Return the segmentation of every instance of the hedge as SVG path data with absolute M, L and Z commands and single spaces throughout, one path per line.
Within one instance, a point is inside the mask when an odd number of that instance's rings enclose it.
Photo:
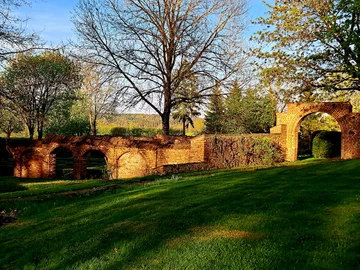
M 316 158 L 328 158 L 339 157 L 341 154 L 341 132 L 333 131 L 321 131 L 316 134 L 313 140 L 312 145 L 312 155 Z

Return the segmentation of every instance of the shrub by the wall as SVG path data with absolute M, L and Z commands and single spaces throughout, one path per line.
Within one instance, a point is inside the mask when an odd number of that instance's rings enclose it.
M 326 158 L 339 157 L 341 154 L 341 133 L 336 131 L 322 131 L 318 133 L 317 133 L 313 140 L 312 147 L 312 153 L 315 158 Z
M 127 136 L 127 129 L 122 127 L 115 127 L 110 130 L 110 135 L 113 136 Z

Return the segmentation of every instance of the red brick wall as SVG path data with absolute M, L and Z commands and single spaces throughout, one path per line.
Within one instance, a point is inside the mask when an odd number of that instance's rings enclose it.
M 17 146 L 13 150 L 18 154 L 14 156 L 15 160 L 15 176 L 19 177 L 40 178 L 54 178 L 56 170 L 56 156 L 54 150 L 60 147 L 66 148 L 72 152 L 74 161 L 73 175 L 75 179 L 82 179 L 86 177 L 86 169 L 87 153 L 91 150 L 99 150 L 106 156 L 108 167 L 111 179 L 139 177 L 156 173 L 167 173 L 188 170 L 192 171 L 207 168 L 222 168 L 243 165 L 245 158 L 239 154 L 236 159 L 230 162 L 226 159 L 228 156 L 213 149 L 219 149 L 216 145 L 216 140 L 220 143 L 226 141 L 230 138 L 241 138 L 238 136 L 221 136 L 203 135 L 196 137 L 172 136 L 158 136 L 154 138 L 132 138 L 101 136 L 77 137 L 54 136 L 48 137 L 40 142 L 34 141 L 32 145 L 28 146 Z M 270 137 L 269 133 L 268 135 L 260 135 L 244 136 L 249 138 L 260 137 Z M 278 140 L 279 136 L 274 134 L 273 140 Z

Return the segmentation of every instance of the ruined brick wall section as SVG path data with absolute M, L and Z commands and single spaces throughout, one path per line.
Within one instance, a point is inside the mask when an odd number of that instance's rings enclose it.
M 89 151 L 96 150 L 100 151 L 105 155 L 108 167 L 108 171 L 111 179 L 140 177 L 151 174 L 156 168 L 168 165 L 175 165 L 202 162 L 204 159 L 204 137 L 194 138 L 182 136 L 164 136 L 160 135 L 153 138 L 132 138 L 101 136 L 73 137 L 57 136 L 53 136 L 46 138 L 41 142 L 34 141 L 32 145 L 18 148 L 18 153 L 15 158 L 15 164 L 14 175 L 18 177 L 31 178 L 54 178 L 56 175 L 56 155 L 54 151 L 60 147 L 68 149 L 73 154 L 73 177 L 76 179 L 86 179 L 87 155 Z
M 190 141 L 191 143 L 190 158 L 190 162 L 194 163 L 203 162 L 204 162 L 205 158 L 205 135 L 201 135 L 193 138 L 192 137 Z
M 191 145 L 190 140 L 186 137 L 178 137 L 178 139 L 166 141 L 164 144 L 159 145 L 156 155 L 157 162 L 157 166 L 161 166 L 169 164 L 178 164 L 187 163 L 191 162 Z
M 279 159 L 283 159 L 283 154 L 279 143 L 281 140 L 281 135 L 277 134 L 240 134 L 238 135 L 205 135 L 205 162 L 207 165 L 208 169 L 216 169 L 229 168 L 248 165 L 263 165 L 264 160 L 262 156 L 256 154 L 256 150 L 252 148 L 253 144 L 256 139 L 268 139 L 278 146 L 279 154 L 280 154 Z
M 175 137 L 159 136 L 153 139 L 149 138 L 137 139 L 129 138 L 103 137 L 99 136 L 93 137 L 53 137 L 42 142 L 35 142 L 33 145 L 19 149 L 15 164 L 14 176 L 28 178 L 54 178 L 56 175 L 56 155 L 54 151 L 60 147 L 66 148 L 73 154 L 73 177 L 76 179 L 86 179 L 87 153 L 92 150 L 98 150 L 104 153 L 107 161 L 109 174 L 111 179 L 128 178 L 139 177 L 155 173 L 174 173 L 182 171 L 196 171 L 202 169 L 225 168 L 254 163 L 254 158 L 249 160 L 243 155 L 239 151 L 231 152 L 232 158 L 222 152 L 231 144 L 235 141 L 238 143 L 240 138 L 249 138 L 243 142 L 247 142 L 254 138 L 270 137 L 275 142 L 279 143 L 281 136 L 278 134 L 259 134 L 255 135 L 204 135 L 196 137 Z
M 280 130 L 282 139 L 281 143 L 286 153 L 286 161 L 293 161 L 297 160 L 298 144 L 298 132 L 302 121 L 308 114 L 319 112 L 328 114 L 335 118 L 339 125 L 342 133 L 341 150 L 341 158 L 345 159 L 356 158 L 360 158 L 359 141 L 360 137 L 359 133 L 360 127 L 359 118 L 358 114 L 352 113 L 352 106 L 350 103 L 338 102 L 319 102 L 315 103 L 292 103 L 288 104 L 288 109 L 287 113 L 281 113 L 277 114 L 277 126 L 271 129 L 271 133 L 278 133 Z

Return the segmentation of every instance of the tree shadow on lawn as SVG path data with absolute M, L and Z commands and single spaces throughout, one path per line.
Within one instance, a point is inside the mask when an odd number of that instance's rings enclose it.
M 25 266 L 40 268 L 98 268 L 117 269 L 131 267 L 170 268 L 170 261 L 177 267 L 210 268 L 223 267 L 232 262 L 234 267 L 275 268 L 355 268 L 360 260 L 359 251 L 360 208 L 358 190 L 360 184 L 357 171 L 360 161 L 347 161 L 336 163 L 315 164 L 298 167 L 277 168 L 252 172 L 238 172 L 228 171 L 216 173 L 209 177 L 196 177 L 173 182 L 162 181 L 149 185 L 109 191 L 102 194 L 78 198 L 61 198 L 37 203 L 25 202 L 14 202 L 12 206 L 24 209 L 21 222 L 4 227 L 0 233 L 3 242 L 0 249 L 0 254 L 6 254 L 0 262 L 5 268 L 21 268 Z M 193 255 L 181 256 L 187 248 L 209 257 L 209 250 L 225 258 L 210 262 L 191 260 Z M 229 252 L 229 259 L 223 254 L 224 250 L 215 250 L 220 244 Z M 235 246 L 238 250 L 231 249 L 223 239 Z M 256 260 L 249 260 L 250 253 Z M 259 237 L 244 237 L 253 234 Z M 199 250 L 200 245 L 206 250 Z

